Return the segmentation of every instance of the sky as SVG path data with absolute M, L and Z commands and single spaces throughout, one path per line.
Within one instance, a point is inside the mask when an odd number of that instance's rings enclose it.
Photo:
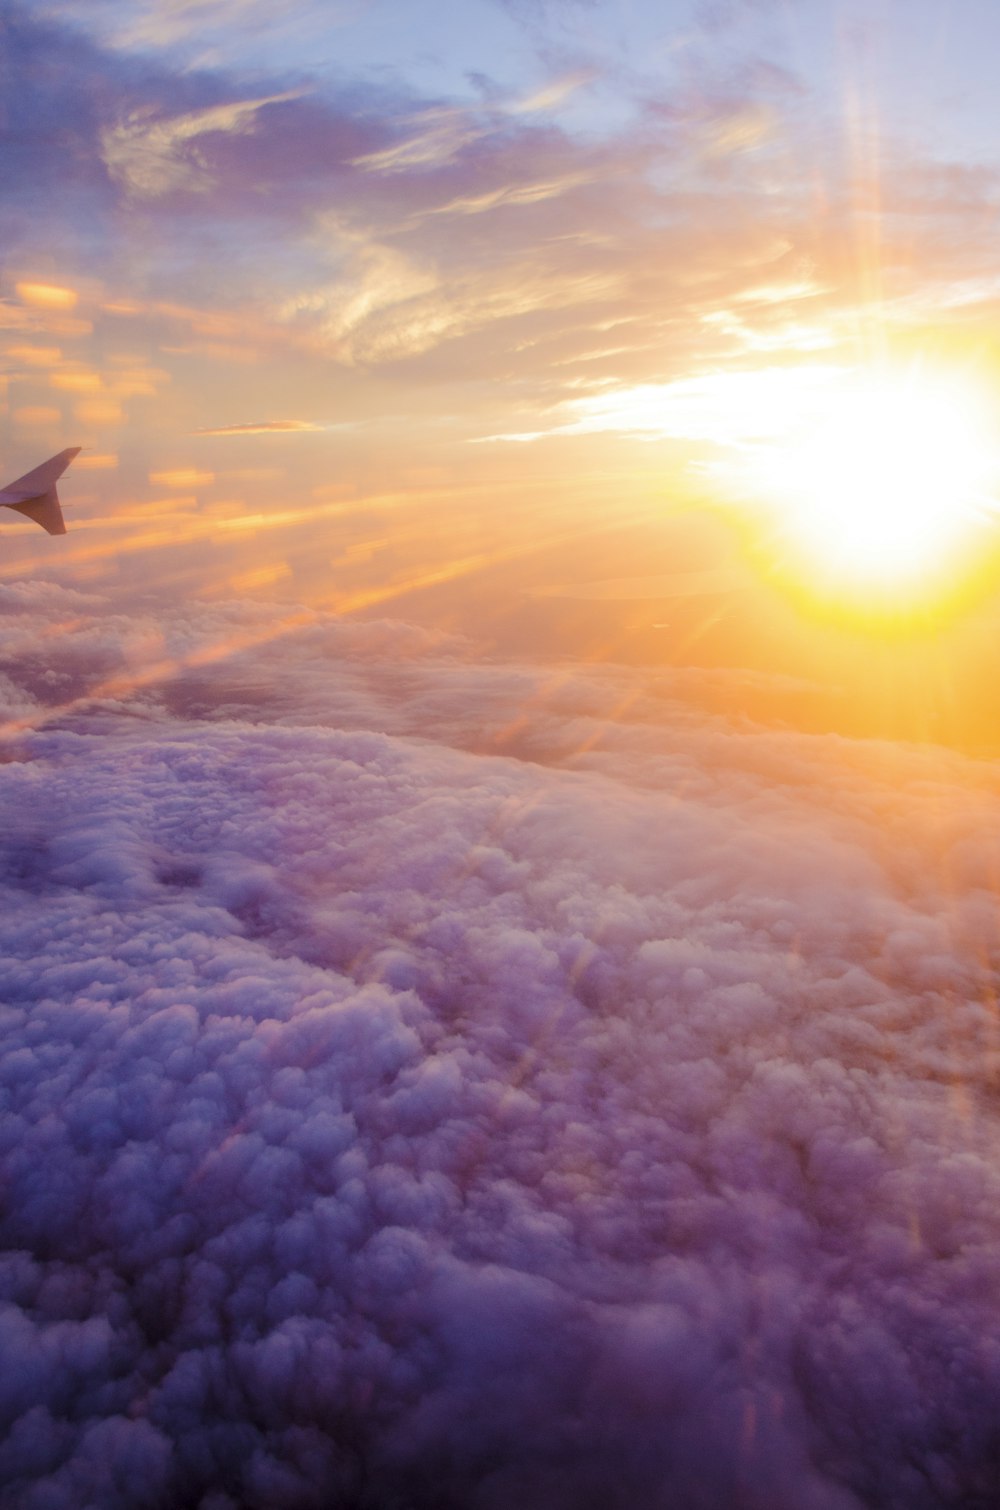
M 760 498 L 774 492 L 766 458 L 809 418 L 837 412 L 838 387 L 875 362 L 898 374 L 944 367 L 996 405 L 994 242 L 997 108 L 988 62 L 998 21 L 989 5 L 795 3 L 629 4 L 477 0 L 457 11 L 402 4 L 98 3 L 87 5 L 4 5 L 5 133 L 2 452 L 12 477 L 68 442 L 85 446 L 69 494 L 76 538 L 56 551 L 21 527 L 8 529 L 1 572 L 207 597 L 244 594 L 364 614 L 396 603 L 405 616 L 470 634 L 487 649 L 730 666 L 734 662 L 831 687 L 824 726 L 943 737 L 992 748 L 998 702 L 980 707 L 996 631 L 994 579 L 942 584 L 964 607 L 893 649 L 881 681 L 934 686 L 933 709 L 892 708 L 855 671 L 873 653 L 850 615 L 824 612 L 814 569 L 786 571 L 784 525 Z M 977 564 L 995 556 L 992 506 L 968 549 Z M 594 608 L 595 582 L 629 584 Z
M 59 484 L 68 533 L 57 538 L 0 509 L 0 1185 L 0 1497 L 19 1510 L 278 1510 L 715 1510 L 988 1510 L 1000 1483 L 998 996 L 1000 534 L 997 9 L 983 0 L 471 0 L 454 8 L 397 0 L 0 0 L 0 454 L 6 483 L 68 445 L 84 448 Z

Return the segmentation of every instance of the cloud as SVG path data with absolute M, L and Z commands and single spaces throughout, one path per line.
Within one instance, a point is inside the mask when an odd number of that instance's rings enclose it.
M 547 435 L 614 432 L 659 438 L 682 438 L 712 442 L 719 445 L 746 445 L 788 435 L 824 405 L 850 372 L 842 366 L 813 361 L 809 364 L 717 372 L 663 384 L 611 389 L 600 393 L 566 400 L 553 415 L 556 422 L 548 430 L 495 435 L 483 440 L 527 442 Z
M 171 47 L 189 38 L 199 16 L 217 32 L 236 15 L 257 24 L 260 9 L 174 5 L 102 9 L 95 32 L 122 44 L 100 46 L 66 25 L 42 24 L 8 0 L 4 8 L 12 120 L 44 116 L 52 129 L 16 136 L 6 157 L 5 252 L 16 283 L 75 287 L 115 270 L 117 308 L 172 305 L 209 311 L 237 332 L 211 359 L 228 363 L 249 349 L 293 347 L 355 367 L 410 363 L 419 380 L 455 380 L 507 409 L 525 383 L 528 411 L 602 385 L 662 384 L 754 351 L 788 355 L 850 349 L 858 328 L 858 208 L 878 205 L 880 264 L 889 323 L 932 319 L 944 302 L 969 299 L 969 323 L 992 292 L 995 173 L 927 160 L 914 150 L 880 137 L 883 161 L 850 162 L 800 82 L 753 51 L 748 36 L 721 60 L 709 47 L 678 52 L 676 88 L 667 96 L 636 74 L 613 84 L 630 92 L 624 117 L 584 136 L 547 114 L 572 87 L 610 75 L 562 48 L 550 88 L 518 101 L 485 79 L 479 105 L 428 95 L 385 77 L 380 83 L 331 77 L 304 95 L 278 70 L 248 86 L 235 57 L 215 56 L 215 69 L 182 67 Z M 787 298 L 761 302 L 752 291 L 814 289 L 807 318 L 788 318 Z M 154 26 L 164 51 L 138 56 L 125 34 L 130 23 Z M 538 428 L 534 421 L 498 415 L 488 428 L 514 434 Z M 64 264 L 41 277 L 57 245 Z
M 439 215 L 467 215 L 482 214 L 500 207 L 536 204 L 542 201 L 558 197 L 583 182 L 580 176 L 571 176 L 561 180 L 544 180 L 536 182 L 501 186 L 481 194 L 460 197 L 445 204 L 431 208 L 425 213 Z
M 729 116 L 715 117 L 703 126 L 703 149 L 708 157 L 724 157 L 749 151 L 761 146 L 771 136 L 775 124 L 768 110 L 759 107 L 743 109 Z
M 116 49 L 148 52 L 159 49 L 178 52 L 202 66 L 232 55 L 234 38 L 272 38 L 288 28 L 291 14 L 299 33 L 323 35 L 323 27 L 339 26 L 353 11 L 333 3 L 320 7 L 307 0 L 292 0 L 279 22 L 267 0 L 94 0 L 88 7 L 87 26 Z M 68 0 L 44 0 L 38 8 L 48 15 L 80 24 L 79 10 Z
M 607 267 L 551 243 L 548 231 L 568 232 L 560 211 L 610 168 L 597 147 L 578 152 L 563 133 L 537 122 L 538 111 L 473 110 L 372 86 L 316 90 L 259 87 L 249 99 L 239 81 L 221 71 L 172 73 L 164 62 L 142 62 L 81 40 L 67 29 L 30 23 L 11 6 L 14 70 L 28 97 L 56 71 L 63 88 L 44 104 L 55 128 L 73 130 L 75 163 L 70 187 L 65 157 L 41 137 L 25 148 L 24 188 L 36 203 L 40 186 L 52 189 L 46 214 L 58 220 L 65 190 L 76 197 L 73 236 L 86 242 L 75 278 L 103 271 L 111 248 L 130 285 L 122 308 L 202 308 L 236 332 L 231 360 L 242 332 L 268 326 L 272 343 L 290 334 L 350 362 L 380 363 L 427 353 L 459 336 L 501 326 L 513 315 L 533 315 L 587 301 L 615 282 Z M 29 218 L 11 228 L 22 285 L 56 230 Z M 496 213 L 505 216 L 504 242 L 490 244 L 474 223 Z M 282 257 L 266 254 L 280 235 Z M 135 220 L 136 202 L 150 219 Z
M 463 106 L 432 106 L 399 121 L 404 133 L 403 138 L 387 147 L 360 155 L 351 161 L 353 166 L 380 173 L 443 167 L 484 139 L 500 136 L 505 129 L 503 117 L 531 116 L 556 109 L 595 76 L 592 71 L 579 71 L 552 81 L 530 94 L 507 103 L 493 100 L 490 108 L 476 110 Z
M 685 206 L 684 222 L 703 230 L 664 233 L 664 204 L 648 177 L 655 160 L 673 143 L 625 133 L 614 141 L 580 140 L 541 119 L 555 95 L 540 95 L 523 110 L 495 100 L 476 109 L 373 86 L 328 86 L 309 95 L 259 84 L 249 99 L 245 83 L 221 70 L 181 72 L 85 42 L 65 28 L 34 26 L 13 6 L 12 49 L 27 103 L 40 90 L 53 125 L 73 132 L 72 183 L 65 156 L 40 137 L 26 147 L 24 186 L 36 203 L 40 183 L 51 189 L 48 214 L 58 219 L 67 193 L 76 197 L 70 237 L 87 272 L 103 270 L 111 253 L 128 274 L 129 296 L 148 303 L 148 289 L 167 290 L 174 305 L 210 307 L 245 330 L 288 320 L 297 336 L 354 364 L 422 358 L 466 335 L 477 336 L 463 353 L 463 372 L 490 373 L 500 355 L 520 367 L 538 367 L 538 354 L 523 357 L 525 325 L 546 334 L 554 323 L 568 348 L 551 353 L 560 362 L 573 358 L 575 328 L 557 313 L 597 302 L 634 317 L 636 300 L 646 313 L 611 366 L 621 369 L 636 344 L 663 351 L 656 325 L 667 314 L 676 327 L 675 297 L 664 293 L 663 267 L 704 265 L 720 208 Z M 10 234 L 28 272 L 58 228 L 27 219 Z M 580 70 L 555 81 L 556 92 L 582 82 Z M 62 87 L 49 99 L 43 91 L 54 70 Z M 280 235 L 282 257 L 268 255 Z M 656 290 L 645 286 L 654 265 Z
M 476 123 L 473 113 L 460 109 L 440 107 L 424 111 L 411 122 L 404 123 L 416 128 L 401 141 L 385 148 L 357 156 L 351 165 L 376 172 L 397 172 L 409 169 L 438 167 L 448 163 L 461 151 L 485 135 L 485 125 Z
M 612 268 L 578 268 L 553 247 L 542 255 L 526 253 L 523 260 L 489 258 L 452 271 L 447 277 L 440 259 L 415 247 L 412 254 L 389 242 L 377 242 L 345 226 L 336 215 L 324 221 L 324 230 L 340 244 L 341 255 L 336 277 L 329 284 L 288 301 L 279 312 L 283 320 L 300 332 L 311 326 L 323 344 L 345 362 L 372 365 L 413 358 L 463 336 L 489 330 L 510 319 L 614 300 L 620 292 L 620 280 Z M 522 195 L 512 189 L 498 191 L 490 203 L 460 200 L 449 202 L 427 214 L 474 216 L 499 203 L 536 203 L 566 191 L 569 185 L 534 185 Z
M 580 70 L 555 78 L 540 88 L 523 97 L 505 108 L 513 115 L 550 111 L 559 107 L 581 88 L 591 83 L 597 76 L 595 69 Z
M 705 570 L 695 570 L 650 576 L 608 579 L 594 583 L 589 582 L 555 585 L 539 589 L 535 595 L 539 597 L 562 597 L 596 601 L 627 601 L 645 599 L 669 599 L 716 594 L 726 595 L 747 589 L 745 579 L 732 568 L 721 567 Z
M 294 90 L 253 99 L 216 105 L 177 116 L 154 118 L 145 110 L 136 112 L 102 133 L 101 148 L 103 159 L 112 177 L 122 182 L 129 191 L 147 197 L 155 198 L 176 190 L 206 192 L 214 186 L 204 159 L 191 144 L 204 136 L 217 133 L 244 133 L 255 129 L 258 112 L 266 106 L 302 97 L 302 90 Z
M 990 1339 L 998 1265 L 995 969 L 998 810 L 994 767 L 940 752 L 731 726 L 677 695 L 672 675 L 466 664 L 460 647 L 401 626 L 306 616 L 284 638 L 211 660 L 206 650 L 266 632 L 269 608 L 227 603 L 147 617 L 36 583 L 0 590 L 11 686 L 35 723 L 7 748 L 0 875 L 5 988 L 2 1076 L 4 1426 L 0 1477 L 13 1504 L 233 1505 L 624 1506 L 939 1507 L 990 1503 L 999 1372 Z M 161 656 L 160 681 L 88 699 L 110 673 Z M 518 757 L 493 755 L 513 712 L 521 717 Z
M 323 325 L 342 359 L 363 364 L 377 364 L 420 356 L 444 343 L 519 317 L 612 301 L 621 289 L 614 272 L 564 270 L 527 261 L 483 270 L 447 280 L 384 249 L 370 247 L 364 252 L 368 272 L 363 282 L 348 285 L 344 294 L 336 286 L 314 306 L 323 310 Z
M 10 223 L 5 243 L 8 258 L 17 257 L 17 282 L 37 283 L 31 254 L 50 247 L 57 227 L 67 281 L 106 275 L 111 247 L 134 295 L 143 291 L 139 271 L 147 265 L 140 230 L 130 211 L 135 198 L 141 197 L 154 221 L 170 232 L 158 238 L 153 262 L 174 272 L 160 282 L 176 302 L 185 296 L 175 266 L 207 234 L 228 249 L 226 263 L 231 291 L 247 292 L 237 274 L 251 226 L 251 243 L 277 220 L 290 235 L 313 210 L 317 170 L 321 167 L 336 198 L 338 171 L 354 155 L 385 142 L 386 130 L 378 124 L 378 106 L 388 109 L 384 91 L 317 101 L 301 87 L 289 89 L 284 81 L 249 94 L 244 80 L 222 70 L 176 71 L 164 61 L 140 60 L 98 44 L 69 25 L 41 21 L 10 0 L 1 7 L 10 77 L 6 97 L 12 120 L 44 119 L 47 130 L 20 133 L 9 143 L 4 197 Z M 305 177 L 314 187 L 304 194 Z
M 278 432 L 283 433 L 294 433 L 313 432 L 323 428 L 310 421 L 298 420 L 273 420 L 236 424 L 218 427 L 197 429 L 194 433 L 205 435 L 220 436 L 266 433 Z

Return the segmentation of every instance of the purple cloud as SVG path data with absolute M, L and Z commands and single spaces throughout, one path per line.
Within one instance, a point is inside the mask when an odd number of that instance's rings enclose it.
M 265 624 L 264 608 L 220 604 L 163 622 L 178 673 L 168 685 L 101 691 L 141 654 L 150 623 L 55 587 L 3 589 L 8 645 L 73 619 L 76 627 L 45 642 L 49 668 L 66 679 L 60 708 L 9 668 L 27 718 L 2 767 L 3 1140 L 2 1483 L 17 1506 L 605 1505 L 817 1507 L 987 1505 L 993 1492 L 998 1369 L 990 1342 L 998 1247 L 994 1024 L 988 991 L 995 951 L 997 806 L 991 769 L 946 753 L 734 727 L 670 695 L 670 680 L 610 667 L 548 683 L 541 669 L 475 666 L 403 625 L 342 623 L 316 615 L 276 646 L 205 664 L 198 650 Z M 530 760 L 469 754 L 528 705 Z M 628 719 L 606 723 L 629 690 Z

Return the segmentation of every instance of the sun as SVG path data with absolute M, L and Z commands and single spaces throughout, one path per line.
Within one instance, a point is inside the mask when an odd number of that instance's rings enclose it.
M 745 475 L 772 517 L 772 538 L 785 561 L 820 588 L 857 595 L 912 597 L 960 568 L 981 545 L 984 531 L 995 531 L 1000 478 L 1000 408 L 984 387 L 965 376 L 902 370 L 854 373 L 841 370 L 811 390 L 807 401 L 793 406 L 789 427 L 744 449 Z

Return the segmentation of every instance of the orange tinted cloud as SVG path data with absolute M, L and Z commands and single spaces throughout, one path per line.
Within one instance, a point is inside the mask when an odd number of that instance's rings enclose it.
M 120 423 L 123 416 L 120 404 L 111 397 L 98 397 L 77 402 L 74 406 L 74 415 L 81 423 L 89 425 L 114 425 Z
M 23 406 L 14 410 L 13 417 L 15 423 L 31 428 L 39 428 L 58 425 L 62 418 L 61 411 L 55 408 L 40 406 Z
M 22 302 L 46 310 L 69 310 L 74 308 L 78 299 L 76 291 L 70 288 L 40 282 L 26 281 L 16 283 L 16 291 Z
M 50 375 L 49 382 L 51 387 L 64 391 L 82 393 L 91 393 L 99 391 L 102 387 L 102 379 L 97 372 L 86 370 L 56 372 Z
M 214 482 L 214 472 L 189 467 L 172 469 L 149 473 L 149 479 L 151 483 L 174 488 L 192 488 L 207 487 Z
M 62 357 L 61 349 L 54 347 L 41 347 L 25 345 L 20 345 L 8 348 L 7 355 L 17 361 L 29 366 L 54 366 L 58 364 Z
M 75 470 L 110 470 L 118 467 L 118 457 L 116 453 L 89 453 L 84 452 L 76 460 L 74 464 Z
M 292 575 L 288 562 L 280 561 L 266 564 L 229 578 L 229 588 L 238 593 L 252 591 L 269 586 Z
M 277 432 L 282 433 L 315 432 L 323 427 L 309 421 L 295 420 L 276 420 L 244 423 L 225 426 L 198 429 L 192 433 L 209 436 L 226 436 Z

